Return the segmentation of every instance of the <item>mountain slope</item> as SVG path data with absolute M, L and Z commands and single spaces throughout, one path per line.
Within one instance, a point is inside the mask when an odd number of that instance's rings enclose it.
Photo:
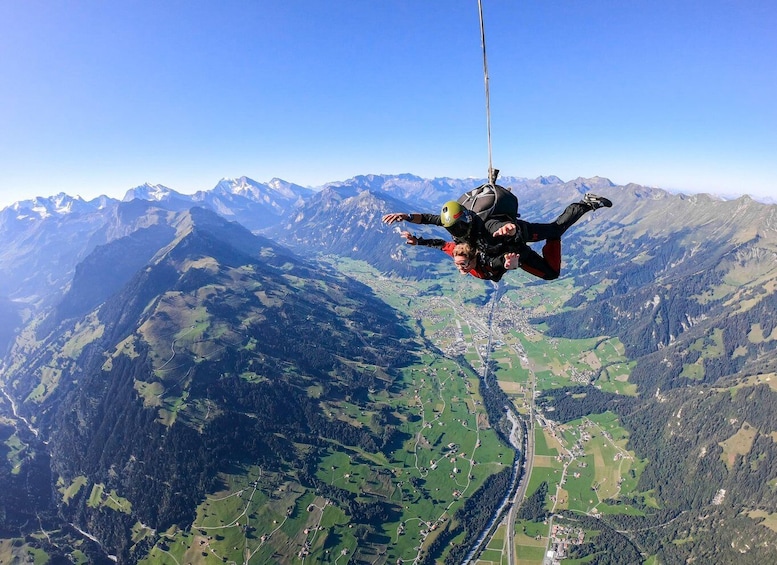
M 379 390 L 392 382 L 380 368 L 399 363 L 410 354 L 402 340 L 408 336 L 392 310 L 374 298 L 367 288 L 340 276 L 323 273 L 287 251 L 201 208 L 174 216 L 175 237 L 100 306 L 69 326 L 66 320 L 42 342 L 15 352 L 16 363 L 6 373 L 5 390 L 23 400 L 20 410 L 34 418 L 51 454 L 51 465 L 66 496 L 60 503 L 62 515 L 92 533 L 125 560 L 145 549 L 131 543 L 130 530 L 138 521 L 155 530 L 192 522 L 195 507 L 216 484 L 218 472 L 249 461 L 269 469 L 300 466 L 312 454 L 299 446 L 325 438 L 374 450 L 383 443 L 375 431 L 356 427 L 327 415 L 321 404 L 350 400 L 367 403 L 368 390 Z M 84 310 L 89 303 L 75 296 L 91 295 L 89 276 L 77 277 L 65 302 L 70 315 Z M 90 503 L 97 487 L 128 503 L 113 513 Z M 77 271 L 84 273 L 110 253 L 127 253 L 127 246 L 119 241 L 98 250 Z
M 140 227 L 148 227 L 165 222 L 164 215 L 183 211 L 195 206 L 207 207 L 228 219 L 238 221 L 251 230 L 258 230 L 277 224 L 293 205 L 313 194 L 311 190 L 276 178 L 265 184 L 243 177 L 237 179 L 224 179 L 210 191 L 201 191 L 193 195 L 184 195 L 166 187 L 147 183 L 128 190 L 121 202 L 113 198 L 100 197 L 88 202 L 64 194 L 18 202 L 0 211 L 0 238 L 4 243 L 0 256 L 0 295 L 24 304 L 27 317 L 59 300 L 73 275 L 73 270 L 94 248 L 130 234 Z
M 637 187 L 626 187 L 608 194 L 616 203 L 597 235 L 584 235 L 574 242 L 590 255 L 575 262 L 572 272 L 579 284 L 589 289 L 587 299 L 581 294 L 567 304 L 575 310 L 543 318 L 552 334 L 579 337 L 616 334 L 625 345 L 629 357 L 638 361 L 632 379 L 645 390 L 714 382 L 722 376 L 777 371 L 777 335 L 772 335 L 777 279 L 777 207 L 763 205 L 746 197 L 726 202 L 705 196 L 683 197 Z
M 359 184 L 325 188 L 296 208 L 284 223 L 268 232 L 270 236 L 302 253 L 319 253 L 339 255 L 368 262 L 383 271 L 396 273 L 405 276 L 423 275 L 427 267 L 417 262 L 406 262 L 398 257 L 407 257 L 398 242 L 405 240 L 399 236 L 399 229 L 382 224 L 382 218 L 388 211 L 409 209 L 409 205 L 392 197 L 382 190 L 373 191 Z M 424 249 L 433 264 L 442 262 L 442 254 L 435 250 Z M 416 226 L 402 227 L 420 233 L 434 234 L 431 228 Z

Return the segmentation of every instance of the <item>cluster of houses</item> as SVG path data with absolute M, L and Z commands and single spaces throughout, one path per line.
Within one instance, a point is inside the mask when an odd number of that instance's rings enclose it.
M 544 561 L 545 565 L 559 565 L 562 559 L 564 559 L 568 556 L 570 547 L 574 545 L 579 545 L 583 543 L 585 535 L 583 529 L 565 526 L 560 524 L 553 524 L 551 531 L 550 545 Z

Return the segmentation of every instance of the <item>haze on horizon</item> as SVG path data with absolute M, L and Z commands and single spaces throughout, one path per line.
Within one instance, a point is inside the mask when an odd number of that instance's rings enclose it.
M 485 177 L 488 165 L 483 64 L 477 1 L 416 3 L 406 0 L 322 3 L 311 0 L 126 2 L 81 1 L 75 4 L 0 2 L 0 72 L 7 86 L 0 94 L 0 208 L 18 200 L 64 192 L 87 200 L 103 194 L 121 199 L 127 190 L 149 181 L 186 194 L 213 188 L 221 178 L 246 176 L 263 183 L 276 177 L 305 186 L 317 186 L 363 174 L 412 174 L 424 177 Z M 647 5 L 600 0 L 585 3 L 483 0 L 489 75 L 493 164 L 505 176 L 607 177 L 617 184 L 635 183 L 678 192 L 777 199 L 777 37 L 777 5 L 767 0 L 737 3 L 724 0 L 658 1 Z

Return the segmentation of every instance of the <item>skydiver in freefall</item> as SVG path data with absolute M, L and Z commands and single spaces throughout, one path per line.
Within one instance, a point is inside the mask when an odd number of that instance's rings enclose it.
M 437 247 L 452 256 L 459 270 L 480 278 L 498 281 L 507 270 L 519 268 L 545 280 L 557 279 L 561 269 L 561 236 L 585 214 L 603 207 L 611 208 L 612 202 L 607 198 L 587 193 L 581 201 L 570 204 L 555 221 L 548 223 L 532 223 L 516 218 L 514 222 L 501 219 L 482 220 L 479 216 L 456 201 L 449 201 L 444 204 L 440 214 L 409 213 L 391 213 L 384 216 L 383 221 L 389 225 L 399 221 L 443 226 L 453 237 L 453 241 L 418 238 L 408 232 L 402 232 L 407 244 Z M 541 256 L 527 244 L 546 240 Z M 461 249 L 456 256 L 453 251 L 455 244 L 469 244 L 469 250 Z M 462 266 L 471 266 L 469 270 L 462 270 Z

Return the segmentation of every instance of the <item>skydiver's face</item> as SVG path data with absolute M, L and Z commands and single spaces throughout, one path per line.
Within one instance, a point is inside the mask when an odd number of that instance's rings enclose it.
M 454 262 L 457 268 L 461 273 L 466 274 L 474 268 L 475 264 L 474 258 L 470 258 L 465 256 L 454 256 Z

